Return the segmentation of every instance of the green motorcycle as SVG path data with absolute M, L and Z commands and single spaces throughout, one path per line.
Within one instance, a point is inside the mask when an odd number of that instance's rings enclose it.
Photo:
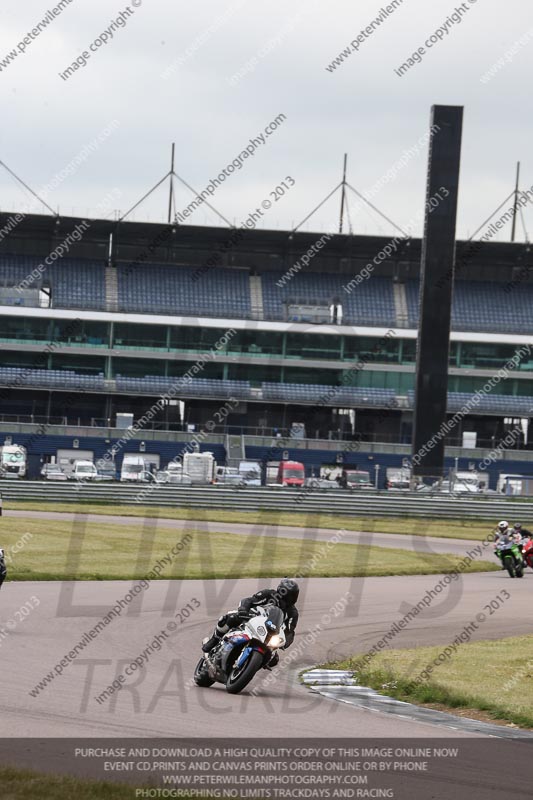
M 513 542 L 508 542 L 497 545 L 496 554 L 500 559 L 504 568 L 505 568 L 511 578 L 517 577 L 522 578 L 524 574 L 524 564 L 521 551 L 517 543 Z

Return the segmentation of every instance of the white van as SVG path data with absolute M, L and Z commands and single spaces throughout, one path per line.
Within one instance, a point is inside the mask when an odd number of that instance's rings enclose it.
M 120 482 L 146 482 L 146 467 L 145 458 L 142 456 L 126 454 L 123 458 L 121 469 L 120 478 Z
M 82 460 L 77 460 L 74 464 L 74 468 L 68 477 L 71 479 L 87 481 L 88 480 L 96 480 L 97 476 L 97 471 L 96 467 L 92 461 Z
M 7 478 L 16 479 L 25 477 L 27 465 L 27 453 L 25 447 L 18 445 L 5 445 L 0 448 L 0 478 Z

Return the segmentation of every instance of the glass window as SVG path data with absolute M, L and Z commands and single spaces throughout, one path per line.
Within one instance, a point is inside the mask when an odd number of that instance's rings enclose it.
M 210 361 L 203 363 L 192 360 L 190 361 L 168 361 L 168 376 L 172 378 L 180 378 L 186 374 L 191 376 L 191 378 L 202 379 L 222 379 L 224 376 L 224 364 L 219 361 Z M 198 364 L 198 370 L 194 375 L 193 370 L 196 364 Z
M 62 344 L 79 346 L 84 345 L 99 346 L 97 345 L 107 346 L 109 341 L 108 324 L 104 322 L 84 321 L 77 319 L 69 320 L 52 320 L 52 341 Z
M 66 354 L 56 353 L 52 353 L 51 360 L 51 368 L 57 370 L 72 370 L 80 374 L 96 374 L 105 372 L 105 358 L 102 356 L 93 356 Z
M 281 357 L 283 350 L 283 334 L 279 332 L 263 331 L 252 331 L 239 331 L 232 337 L 227 346 L 227 351 L 246 354 L 252 356 L 268 356 L 273 355 Z
M 2 366 L 15 367 L 28 367 L 34 369 L 42 369 L 47 367 L 49 356 L 48 352 L 39 351 L 39 352 L 25 352 L 6 351 L 2 350 L 1 359 Z
M 330 370 L 307 368 L 284 367 L 284 383 L 291 383 L 314 384 L 321 385 L 338 385 L 341 373 L 335 370 Z
M 336 335 L 316 334 L 294 333 L 287 333 L 286 353 L 287 357 L 296 357 L 304 359 L 323 359 L 336 360 L 340 359 L 341 351 L 341 337 Z
M 402 343 L 402 353 L 401 364 L 416 364 L 416 357 L 417 341 L 413 339 L 404 339 Z
M 0 339 L 6 339 L 24 342 L 36 342 L 47 341 L 49 338 L 49 329 L 50 323 L 49 319 L 12 317 L 6 316 L 0 319 Z
M 379 363 L 398 363 L 399 359 L 399 339 L 392 336 L 386 339 L 383 337 L 346 337 L 344 355 L 345 359 L 356 361 L 363 359 L 368 362 Z
M 119 347 L 130 348 L 139 348 L 166 349 L 167 345 L 167 327 L 163 325 L 150 325 L 126 323 L 116 323 L 114 329 L 114 347 L 118 349 Z
M 228 378 L 234 380 L 250 381 L 254 385 L 259 385 L 263 382 L 281 382 L 281 367 L 271 366 L 267 364 L 263 365 L 256 365 L 230 364 L 228 367 Z
M 154 359 L 122 358 L 114 357 L 112 360 L 112 376 L 120 375 L 126 377 L 163 376 L 165 375 L 165 361 L 161 359 Z
M 473 367 L 481 369 L 497 369 L 501 367 L 511 358 L 515 355 L 516 349 L 513 345 L 507 345 L 495 343 L 481 342 L 463 342 L 461 345 L 461 362 L 460 366 L 469 367 Z
M 171 349 L 181 351 L 190 351 L 205 352 L 210 350 L 218 342 L 224 337 L 226 329 L 220 328 L 192 327 L 171 327 L 170 338 Z

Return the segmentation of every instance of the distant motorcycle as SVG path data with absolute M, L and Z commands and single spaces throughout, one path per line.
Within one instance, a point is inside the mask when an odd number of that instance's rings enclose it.
M 525 565 L 531 567 L 533 570 L 533 540 L 527 537 L 527 538 L 522 539 L 522 554 Z
M 197 664 L 194 674 L 194 682 L 201 687 L 208 687 L 217 682 L 224 684 L 228 693 L 237 694 L 245 688 L 261 668 L 270 668 L 278 662 L 277 650 L 285 645 L 284 618 L 283 612 L 278 606 L 270 605 L 253 611 L 253 616 L 239 627 L 226 633 L 218 644 L 208 653 L 204 654 Z
M 524 572 L 524 563 L 519 545 L 515 542 L 499 543 L 496 548 L 496 555 L 501 559 L 503 567 L 506 569 L 511 578 L 517 577 L 522 579 Z
M 7 573 L 7 569 L 5 559 L 5 551 L 0 547 L 0 587 L 1 587 L 6 577 Z

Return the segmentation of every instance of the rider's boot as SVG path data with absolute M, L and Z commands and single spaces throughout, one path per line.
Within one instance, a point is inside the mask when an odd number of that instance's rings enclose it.
M 220 641 L 220 637 L 215 633 L 209 638 L 204 640 L 202 646 L 202 651 L 206 653 L 210 652 Z
M 211 638 L 203 640 L 202 648 L 203 652 L 209 652 L 219 643 L 223 636 L 227 633 L 231 626 L 237 619 L 236 612 L 230 612 L 220 617 Z

